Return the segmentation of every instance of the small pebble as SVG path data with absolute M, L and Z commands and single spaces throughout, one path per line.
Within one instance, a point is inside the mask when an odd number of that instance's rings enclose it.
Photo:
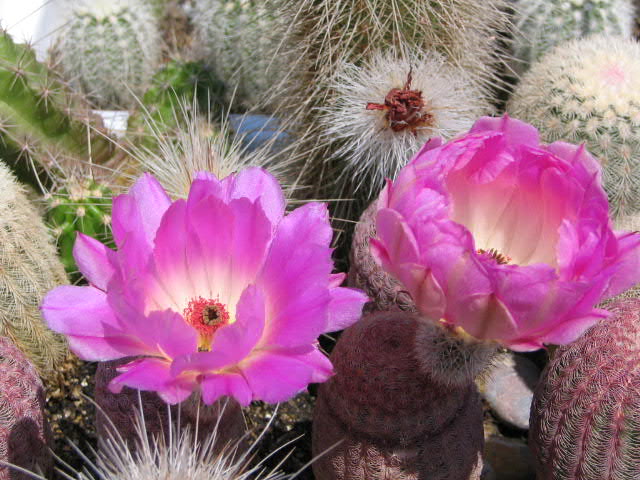
M 500 420 L 511 426 L 525 430 L 529 429 L 529 420 L 530 410 L 534 389 L 540 375 L 540 370 L 532 361 L 522 356 L 510 354 L 499 361 L 492 369 L 481 388 L 482 396 L 488 403 L 491 409 Z

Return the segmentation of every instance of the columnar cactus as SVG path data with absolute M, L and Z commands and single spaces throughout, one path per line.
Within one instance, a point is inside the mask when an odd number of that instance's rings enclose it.
M 44 388 L 37 371 L 21 351 L 7 337 L 0 337 L 0 461 L 42 474 L 49 473 L 52 466 L 52 458 L 47 444 L 50 440 L 50 433 L 44 412 Z M 25 480 L 33 478 L 4 465 L 0 465 L 0 480 Z
M 208 437 L 215 433 L 216 439 L 215 452 L 239 446 L 245 431 L 245 423 L 240 405 L 231 398 L 222 399 L 210 406 L 203 405 L 197 393 L 181 404 L 169 407 L 155 392 L 141 392 L 127 387 L 119 394 L 112 393 L 108 388 L 109 382 L 118 375 L 117 367 L 134 359 L 127 359 L 100 363 L 96 372 L 95 401 L 99 408 L 96 421 L 97 436 L 102 449 L 106 445 L 109 438 L 119 438 L 128 444 L 130 448 L 135 448 L 139 433 L 136 424 L 136 417 L 141 415 L 144 420 L 146 432 L 149 438 L 168 434 L 170 427 L 168 420 L 180 418 L 180 428 L 188 428 L 197 433 L 199 441 L 204 443 Z M 171 418 L 168 414 L 171 407 Z
M 331 355 L 336 374 L 320 388 L 315 410 L 313 432 L 313 454 L 321 456 L 312 463 L 317 480 L 380 480 L 392 478 L 396 480 L 479 479 L 482 466 L 483 435 L 482 430 L 482 409 L 472 377 L 478 372 L 470 368 L 465 354 L 476 349 L 485 350 L 482 344 L 454 336 L 444 328 L 418 316 L 398 311 L 368 314 L 342 334 Z
M 151 5 L 147 2 L 138 0 L 122 0 L 106 1 L 78 0 L 73 3 L 67 27 L 61 32 L 59 49 L 61 65 L 70 81 L 87 94 L 99 108 L 111 109 L 116 108 L 126 109 L 135 106 L 135 97 L 143 94 L 160 60 L 161 48 L 161 38 L 158 26 L 158 20 Z
M 90 179 L 79 180 L 73 177 L 66 180 L 63 188 L 46 196 L 48 209 L 46 216 L 47 224 L 55 236 L 60 256 L 65 269 L 69 273 L 74 273 L 78 271 L 73 255 L 73 247 L 76 237 L 76 232 L 81 232 L 99 240 L 107 245 L 111 244 L 111 222 L 110 209 L 112 193 L 110 189 Z
M 110 142 L 98 134 L 93 134 L 84 122 L 73 119 L 70 113 L 73 109 L 72 102 L 69 96 L 65 95 L 65 86 L 59 82 L 48 68 L 36 60 L 34 52 L 27 46 L 15 44 L 6 32 L 0 32 L 0 134 L 6 153 L 13 157 L 30 159 L 41 169 L 50 170 L 78 159 L 88 159 L 90 154 L 94 162 L 101 162 L 111 154 Z
M 640 96 L 636 83 L 640 70 L 640 46 L 636 41 L 615 37 L 597 36 L 587 39 L 573 41 L 559 46 L 533 65 L 517 87 L 507 107 L 508 112 L 515 117 L 531 123 L 539 128 L 543 142 L 561 140 L 578 143 L 584 142 L 588 150 L 602 162 L 604 186 L 609 196 L 610 209 L 617 229 L 640 230 Z
M 640 299 L 627 299 L 608 305 L 614 316 L 593 327 L 572 344 L 559 348 L 543 373 L 535 391 L 531 412 L 529 443 L 536 457 L 538 478 L 542 480 L 622 480 L 640 478 L 640 446 L 637 441 L 640 435 Z
M 54 374 L 68 351 L 64 339 L 47 328 L 40 314 L 39 306 L 45 294 L 54 287 L 67 283 L 65 272 L 58 258 L 48 231 L 38 213 L 26 196 L 23 188 L 18 185 L 7 167 L 0 162 L 0 335 L 10 338 L 27 356 L 43 376 L 49 376 Z
M 276 15 L 260 0 L 195 0 L 192 21 L 195 31 L 194 47 L 196 56 L 205 60 L 226 86 L 227 99 L 233 102 L 232 107 L 239 106 L 245 109 L 259 106 L 284 77 L 286 72 L 290 66 L 282 53 L 275 55 L 286 27 L 282 17 Z
M 631 37 L 634 20 L 634 8 L 633 0 L 517 0 L 515 4 L 515 19 L 516 31 L 513 42 L 514 56 L 519 62 L 517 69 L 521 71 L 525 70 L 531 62 L 538 60 L 543 54 L 560 43 L 593 34 L 601 33 L 626 37 Z
M 394 178 L 401 167 L 432 137 L 439 136 L 447 140 L 459 132 L 468 130 L 477 118 L 491 110 L 490 105 L 482 100 L 482 96 L 464 70 L 447 63 L 442 56 L 434 52 L 384 52 L 378 51 L 360 66 L 350 63 L 341 64 L 329 87 L 335 92 L 335 100 L 321 107 L 319 121 L 323 137 L 331 146 L 329 159 L 335 160 L 341 168 L 337 189 L 341 198 L 353 196 L 353 190 L 366 205 L 383 187 L 385 178 Z

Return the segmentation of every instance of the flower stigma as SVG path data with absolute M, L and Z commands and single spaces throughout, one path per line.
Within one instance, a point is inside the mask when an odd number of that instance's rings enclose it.
M 188 324 L 195 328 L 199 335 L 198 344 L 198 351 L 210 351 L 213 337 L 216 331 L 221 327 L 229 323 L 230 316 L 226 306 L 217 299 L 206 299 L 202 297 L 198 297 L 191 300 L 188 305 L 184 310 L 183 317 Z
M 478 249 L 477 252 L 481 255 L 493 260 L 499 265 L 508 264 L 512 262 L 512 258 L 500 252 L 496 248 L 491 248 L 487 250 L 483 249 Z

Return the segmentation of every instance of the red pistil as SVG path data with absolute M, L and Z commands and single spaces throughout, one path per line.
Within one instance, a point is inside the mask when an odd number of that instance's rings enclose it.
M 409 71 L 407 81 L 402 89 L 398 88 L 391 89 L 385 98 L 384 104 L 374 103 L 367 103 L 366 110 L 386 110 L 385 116 L 391 129 L 396 132 L 408 129 L 417 137 L 417 128 L 424 125 L 430 125 L 433 121 L 433 115 L 424 110 L 425 104 L 422 96 L 422 92 L 417 90 L 411 90 L 412 72 Z
M 210 350 L 211 341 L 216 331 L 221 327 L 229 323 L 230 316 L 225 305 L 216 300 L 199 297 L 191 300 L 183 313 L 183 317 L 188 324 L 195 328 L 199 335 L 199 343 L 198 347 L 200 351 L 206 351 Z

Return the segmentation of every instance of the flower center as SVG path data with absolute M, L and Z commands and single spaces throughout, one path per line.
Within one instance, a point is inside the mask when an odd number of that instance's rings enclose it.
M 417 90 L 411 90 L 412 72 L 410 71 L 408 75 L 407 80 L 403 88 L 394 88 L 389 91 L 384 100 L 384 104 L 374 103 L 367 103 L 366 110 L 382 110 L 386 111 L 385 117 L 389 123 L 389 127 L 395 132 L 402 131 L 408 129 L 417 137 L 417 128 L 424 125 L 429 125 L 433 123 L 433 115 L 428 112 L 424 111 L 425 103 L 422 97 L 422 92 Z
M 216 331 L 221 327 L 229 323 L 230 317 L 229 313 L 225 305 L 219 302 L 218 299 L 205 299 L 202 297 L 198 297 L 191 300 L 183 313 L 183 317 L 188 324 L 195 328 L 199 335 L 198 348 L 199 351 L 209 351 L 211 348 L 211 342 Z
M 500 252 L 494 248 L 487 249 L 489 250 L 481 249 L 476 250 L 478 253 L 497 262 L 498 265 L 508 264 L 513 260 L 508 256 Z

